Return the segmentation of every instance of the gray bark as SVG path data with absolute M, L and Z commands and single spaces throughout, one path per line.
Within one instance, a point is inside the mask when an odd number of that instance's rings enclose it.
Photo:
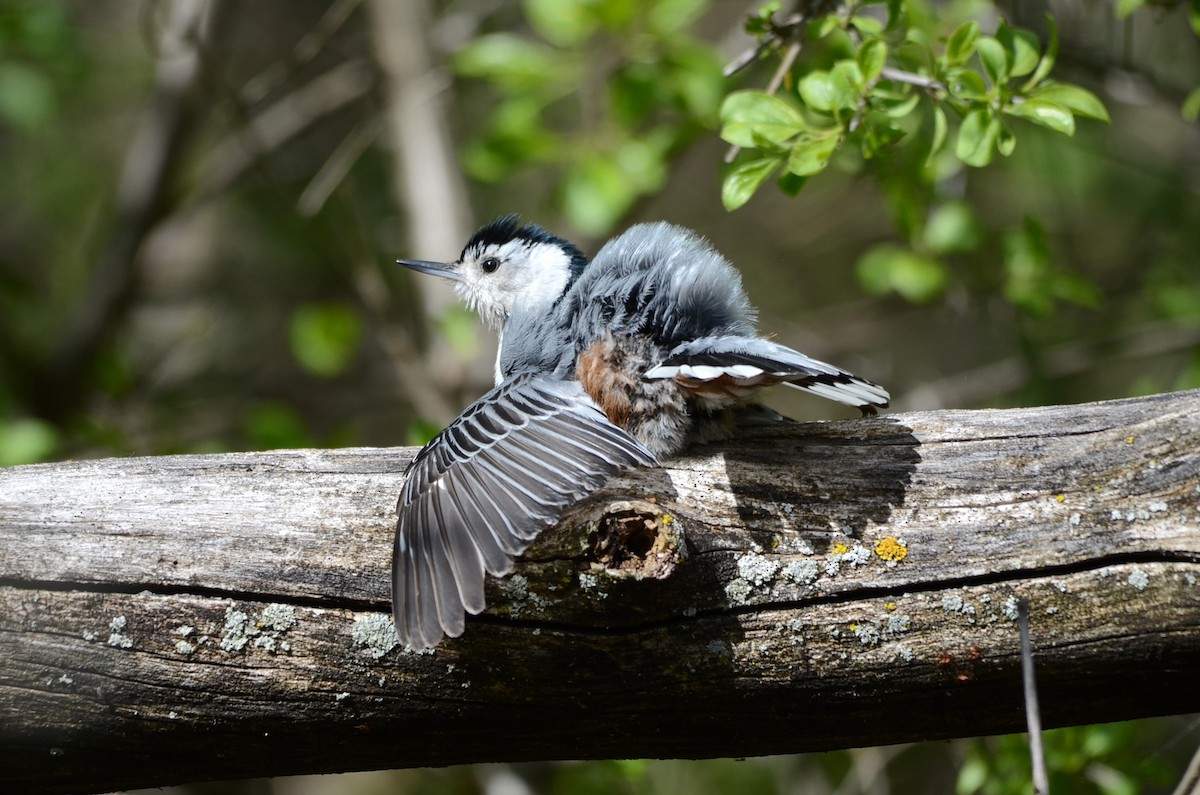
M 1024 727 L 1015 598 L 1029 599 L 1043 721 L 1050 726 L 1200 710 L 1200 390 L 1114 402 L 1006 411 L 942 411 L 754 430 L 733 442 L 700 447 L 662 469 L 635 472 L 579 505 L 522 559 L 514 576 L 489 583 L 489 608 L 458 638 L 420 655 L 396 647 L 387 612 L 394 503 L 411 450 L 347 449 L 80 461 L 0 470 L 0 790 L 79 793 L 211 779 L 504 760 L 757 755 L 1015 731 Z

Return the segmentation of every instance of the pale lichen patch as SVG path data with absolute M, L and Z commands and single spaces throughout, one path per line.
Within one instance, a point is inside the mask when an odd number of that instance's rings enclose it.
M 731 604 L 736 605 L 743 605 L 747 603 L 754 587 L 744 578 L 738 577 L 726 584 L 725 589 L 726 596 Z
M 284 632 L 296 625 L 297 619 L 295 610 L 292 606 L 280 603 L 272 603 L 263 608 L 258 621 L 259 630 L 268 630 L 278 632 Z
M 1012 621 L 1018 620 L 1019 616 L 1018 601 L 1016 597 L 1008 597 L 1003 604 L 1003 613 L 1006 618 Z
M 816 561 L 810 560 L 799 560 L 788 563 L 782 570 L 783 577 L 791 581 L 797 585 L 804 586 L 812 585 L 817 579 L 819 575 L 819 570 Z
M 132 648 L 134 644 L 132 638 L 124 634 L 124 630 L 127 624 L 127 618 L 123 615 L 118 615 L 111 620 L 109 625 L 110 633 L 107 642 L 109 646 L 118 648 L 127 649 Z
M 1148 573 L 1140 569 L 1136 569 L 1128 575 L 1127 580 L 1128 584 L 1139 591 L 1143 591 L 1148 587 L 1150 578 Z
M 773 581 L 780 567 L 778 562 L 754 552 L 750 552 L 738 558 L 737 563 L 739 577 L 745 580 L 753 586 L 761 586 L 766 585 Z
M 391 618 L 382 613 L 372 613 L 362 616 L 356 617 L 351 634 L 352 641 L 355 646 L 364 647 L 373 659 L 380 659 L 394 648 L 399 645 L 399 640 L 396 634 Z

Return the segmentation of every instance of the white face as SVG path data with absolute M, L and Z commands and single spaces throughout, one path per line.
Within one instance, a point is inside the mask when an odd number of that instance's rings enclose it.
M 490 326 L 500 328 L 516 306 L 536 311 L 550 306 L 562 293 L 568 283 L 570 272 L 570 258 L 560 247 L 549 243 L 535 243 L 519 238 L 500 244 L 491 244 L 470 249 L 454 268 L 458 276 L 455 289 L 460 298 Z

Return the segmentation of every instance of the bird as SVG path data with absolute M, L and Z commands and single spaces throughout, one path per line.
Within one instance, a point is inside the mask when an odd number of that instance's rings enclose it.
M 694 441 L 720 438 L 730 433 L 726 415 L 767 385 L 784 384 L 861 409 L 865 417 L 890 404 L 885 388 L 758 335 L 755 311 L 743 289 L 739 272 L 699 234 L 668 222 L 638 223 L 609 241 L 590 260 L 576 245 L 512 214 L 485 224 L 470 238 L 456 261 L 396 260 L 411 270 L 451 280 L 458 297 L 499 335 L 494 386 L 419 451 L 407 467 L 399 498 L 392 571 L 393 619 L 399 641 L 418 652 L 465 631 L 465 615 L 483 611 L 485 574 L 500 577 L 511 572 L 519 555 L 571 505 L 623 470 L 656 466 Z

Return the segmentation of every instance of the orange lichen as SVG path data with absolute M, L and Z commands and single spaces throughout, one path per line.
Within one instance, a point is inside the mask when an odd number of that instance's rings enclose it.
M 906 547 L 898 538 L 888 536 L 882 539 L 875 545 L 875 553 L 882 559 L 886 561 L 900 562 L 907 556 L 908 552 Z

